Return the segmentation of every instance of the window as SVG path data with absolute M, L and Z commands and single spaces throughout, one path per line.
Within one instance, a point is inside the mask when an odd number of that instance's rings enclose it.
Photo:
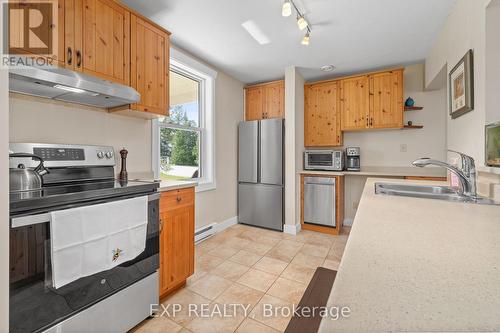
M 214 164 L 213 106 L 214 81 L 216 73 L 204 65 L 172 48 L 172 54 L 170 72 L 170 113 L 168 117 L 164 117 L 153 121 L 153 167 L 156 179 L 169 180 L 195 180 L 199 181 L 198 191 L 211 189 L 215 188 Z

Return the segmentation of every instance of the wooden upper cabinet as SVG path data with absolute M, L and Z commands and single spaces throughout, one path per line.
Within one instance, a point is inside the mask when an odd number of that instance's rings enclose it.
M 342 130 L 359 130 L 369 128 L 369 83 L 368 76 L 360 76 L 341 80 L 341 99 L 342 121 Z
M 341 118 L 339 92 L 339 85 L 337 81 L 323 83 L 308 85 L 305 86 L 304 125 L 304 145 L 307 147 L 321 147 L 342 146 Z
M 277 81 L 279 82 L 268 84 L 263 87 L 264 97 L 264 108 L 265 118 L 284 118 L 284 81 Z
M 82 39 L 82 48 L 77 48 L 75 55 L 75 65 L 77 69 L 81 68 L 83 72 L 99 77 L 126 85 L 129 84 L 130 76 L 129 72 L 130 58 L 130 12 L 115 1 L 111 0 L 83 0 Z M 82 0 L 74 0 L 79 3 Z
M 403 70 L 395 70 L 386 72 L 373 74 L 369 76 L 370 92 L 370 128 L 399 128 L 403 127 Z
M 248 121 L 275 118 L 284 118 L 284 80 L 276 81 L 253 86 L 245 88 L 245 119 Z
M 253 87 L 245 89 L 245 118 L 247 121 L 263 119 L 264 110 L 263 87 L 259 86 L 257 87 Z
M 160 29 L 155 25 L 133 14 L 131 16 L 131 48 L 130 85 L 138 91 L 141 95 L 141 101 L 131 106 L 132 109 L 161 115 L 168 116 L 169 110 L 169 33 Z

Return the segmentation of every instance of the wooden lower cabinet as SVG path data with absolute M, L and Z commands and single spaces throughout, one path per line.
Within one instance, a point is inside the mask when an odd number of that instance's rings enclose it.
M 160 298 L 169 294 L 185 284 L 187 278 L 194 273 L 194 227 L 195 215 L 194 187 L 169 191 L 163 193 L 160 200 Z
M 307 230 L 314 231 L 323 233 L 335 235 L 339 235 L 341 231 L 344 218 L 344 176 L 316 174 L 300 174 L 300 212 L 301 230 Z M 335 187 L 335 202 L 330 203 L 335 205 L 336 223 L 336 227 L 331 227 L 312 224 L 304 223 L 304 177 L 309 177 L 336 178 Z

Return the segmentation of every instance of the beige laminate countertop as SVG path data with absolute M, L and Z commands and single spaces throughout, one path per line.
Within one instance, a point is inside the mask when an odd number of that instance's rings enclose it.
M 198 185 L 198 182 L 194 181 L 171 180 L 170 180 L 162 180 L 158 189 L 159 192 L 163 192 L 171 190 L 186 188 L 196 186 Z M 152 182 L 155 180 L 147 179 L 138 179 L 136 180 L 143 181 L 147 181 Z
M 300 171 L 300 174 L 334 175 L 340 175 L 338 176 L 347 175 L 368 176 L 407 177 L 405 176 L 426 177 L 446 177 L 447 175 L 445 168 L 431 167 L 420 168 L 418 167 L 375 167 L 365 166 L 367 167 L 362 167 L 360 171 L 316 171 L 306 170 Z
M 320 328 L 320 332 L 452 332 L 500 332 L 500 206 L 490 206 L 405 197 L 378 195 L 374 194 L 374 182 L 430 183 L 419 181 L 368 178 L 328 302 L 328 306 L 348 306 L 351 311 L 350 317 L 337 320 L 323 318 Z

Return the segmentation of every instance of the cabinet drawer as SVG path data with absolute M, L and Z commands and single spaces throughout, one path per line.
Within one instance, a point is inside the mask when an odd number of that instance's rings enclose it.
M 194 191 L 194 187 L 189 188 L 173 190 L 165 192 L 161 195 L 160 206 L 160 211 L 168 211 L 187 206 L 194 205 L 194 198 L 195 194 Z

